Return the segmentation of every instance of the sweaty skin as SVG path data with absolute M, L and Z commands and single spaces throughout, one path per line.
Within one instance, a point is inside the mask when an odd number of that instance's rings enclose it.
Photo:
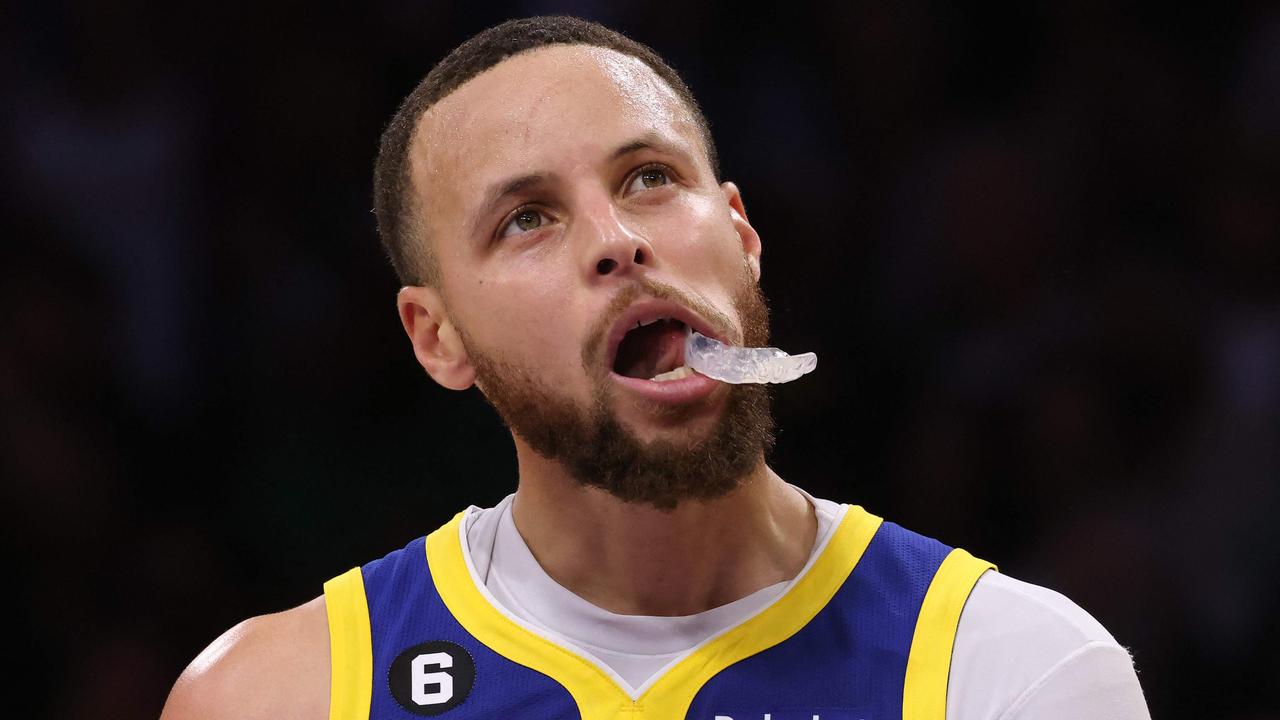
M 324 720 L 328 717 L 330 668 L 328 628 L 324 598 L 318 597 L 301 606 L 283 612 L 251 618 L 228 630 L 193 660 L 172 689 L 161 716 L 162 720 L 232 719 Z
M 397 298 L 400 316 L 421 366 L 443 387 L 462 390 L 477 382 L 470 350 L 537 371 L 539 381 L 584 408 L 601 371 L 576 362 L 591 328 L 621 289 L 641 277 L 673 287 L 740 325 L 714 328 L 738 344 L 744 334 L 732 302 L 744 276 L 759 280 L 761 240 L 749 223 L 737 186 L 715 179 L 696 124 L 673 91 L 640 61 L 612 51 L 586 46 L 551 46 L 512 57 L 462 85 L 424 114 L 409 157 L 421 212 L 420 231 L 440 262 L 442 288 L 405 287 Z M 634 614 L 686 615 L 721 605 L 796 575 L 810 553 L 817 525 L 809 503 L 764 464 L 763 452 L 735 490 L 715 500 L 682 503 L 673 513 L 625 502 L 582 484 L 513 435 L 520 472 L 514 519 L 540 564 L 562 585 L 605 609 Z M 170 695 L 161 719 L 322 720 L 328 713 L 329 649 L 323 597 L 288 611 L 249 619 L 222 635 L 187 668 Z M 674 424 L 670 410 L 621 386 L 612 393 L 609 410 L 636 439 L 691 443 L 710 434 L 723 413 L 727 391 L 723 386 L 682 406 Z M 669 183 L 638 183 L 638 169 L 660 165 Z M 513 220 L 523 206 L 535 214 Z

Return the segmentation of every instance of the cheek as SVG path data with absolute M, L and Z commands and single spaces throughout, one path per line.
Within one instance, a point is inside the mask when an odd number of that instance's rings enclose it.
M 723 204 L 702 196 L 689 196 L 681 201 L 681 212 L 662 228 L 658 235 L 662 244 L 658 251 L 665 252 L 668 261 L 677 266 L 685 277 L 697 280 L 721 280 L 736 276 L 744 262 L 742 243 L 729 219 Z
M 546 282 L 503 283 L 491 278 L 477 280 L 475 287 L 479 289 L 469 304 L 467 332 L 487 353 L 524 368 L 548 386 L 562 392 L 580 382 L 581 341 L 572 330 L 579 321 L 574 315 L 574 307 L 563 290 L 568 285 Z

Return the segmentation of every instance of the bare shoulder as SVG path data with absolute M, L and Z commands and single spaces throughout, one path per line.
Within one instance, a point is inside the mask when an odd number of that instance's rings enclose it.
M 328 627 L 325 600 L 322 596 L 303 605 L 283 612 L 251 618 L 240 623 L 223 634 L 196 657 L 177 680 L 162 712 L 161 720 L 218 720 L 223 718 L 289 720 L 325 720 L 328 714 L 330 673 Z

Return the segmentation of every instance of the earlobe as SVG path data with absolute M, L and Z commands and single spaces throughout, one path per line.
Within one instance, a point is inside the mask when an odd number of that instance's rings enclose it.
M 760 237 L 748 220 L 741 193 L 736 184 L 727 181 L 721 184 L 721 189 L 729 208 L 730 220 L 741 241 L 745 261 L 757 282 L 760 280 L 761 274 L 760 258 L 762 253 L 762 245 Z
M 449 317 L 440 294 L 433 288 L 417 286 L 406 286 L 400 290 L 397 296 L 397 307 L 402 324 L 410 340 L 418 362 L 437 383 L 444 387 L 455 390 L 467 390 L 475 381 L 475 373 L 458 330 Z

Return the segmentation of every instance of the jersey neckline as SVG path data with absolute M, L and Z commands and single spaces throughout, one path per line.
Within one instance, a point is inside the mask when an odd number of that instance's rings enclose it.
M 616 670 L 632 689 L 640 687 L 652 674 L 712 636 L 751 617 L 774 601 L 802 576 L 826 546 L 847 506 L 813 497 L 796 487 L 814 509 L 818 524 L 813 546 L 794 576 L 765 587 L 729 603 L 697 613 L 676 617 L 659 617 L 617 614 L 597 606 L 558 584 L 538 563 L 514 524 L 512 495 L 490 510 L 474 510 L 463 519 L 468 531 L 465 550 L 471 558 L 479 579 L 502 608 L 576 648 L 587 651 L 601 663 Z M 640 677 L 616 666 L 619 658 L 645 658 L 643 666 L 651 668 Z M 495 513 L 496 532 L 478 534 L 474 530 L 481 513 Z M 484 569 L 486 541 L 492 543 L 487 574 Z
M 806 625 L 829 602 L 859 561 L 883 520 L 860 507 L 849 505 L 822 547 L 785 591 L 749 618 L 726 629 L 680 655 L 641 686 L 633 689 L 617 674 L 560 638 L 552 637 L 511 614 L 493 598 L 476 572 L 467 549 L 465 510 L 426 538 L 427 562 L 437 591 L 454 618 L 476 639 L 518 663 L 545 674 L 562 684 L 576 700 L 583 720 L 615 717 L 621 712 L 635 719 L 683 717 L 698 690 L 712 677 L 738 661 L 785 641 Z

